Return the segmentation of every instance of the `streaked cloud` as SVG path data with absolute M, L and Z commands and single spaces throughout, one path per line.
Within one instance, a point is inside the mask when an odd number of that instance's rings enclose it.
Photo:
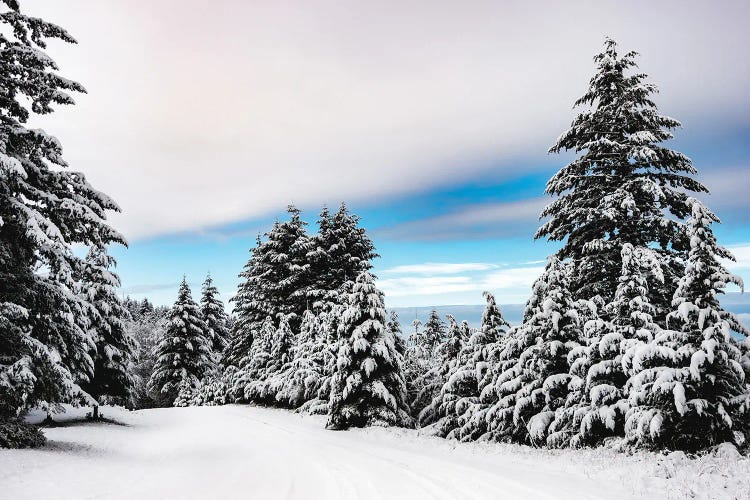
M 518 158 L 535 165 L 572 118 L 571 104 L 584 90 L 593 68 L 592 58 L 607 34 L 619 40 L 623 49 L 642 51 L 641 66 L 661 88 L 658 102 L 665 112 L 683 120 L 691 130 L 731 127 L 746 122 L 750 66 L 742 63 L 750 38 L 746 25 L 750 7 L 746 2 L 608 2 L 494 1 L 446 2 L 340 2 L 329 0 L 270 2 L 175 0 L 108 0 L 24 0 L 24 10 L 63 25 L 81 42 L 77 47 L 54 43 L 49 47 L 65 76 L 82 81 L 90 93 L 76 98 L 80 105 L 32 121 L 61 139 L 69 164 L 118 201 L 125 212 L 113 221 L 130 239 L 210 227 L 277 213 L 290 201 L 306 207 L 346 201 L 374 201 L 443 186 L 468 178 L 481 179 L 490 169 L 496 177 L 518 175 Z M 524 232 L 506 220 L 507 235 Z
M 470 205 L 453 212 L 429 218 L 407 222 L 375 231 L 378 237 L 400 240 L 430 241 L 464 239 L 474 239 L 521 236 L 532 237 L 538 225 L 538 216 L 542 209 L 549 203 L 551 199 L 542 197 L 508 202 L 487 203 Z
M 404 276 L 390 277 L 378 280 L 378 286 L 384 291 L 389 304 L 402 306 L 413 305 L 415 300 L 430 301 L 435 305 L 463 303 L 474 304 L 482 301 L 481 295 L 482 291 L 490 291 L 505 303 L 523 303 L 528 297 L 532 284 L 543 271 L 544 266 L 517 266 L 496 264 L 457 263 L 445 265 L 423 264 L 405 265 L 390 269 L 382 274 L 394 274 L 396 270 Z M 430 273 L 433 268 L 436 272 Z M 447 276 L 439 274 L 452 274 Z
M 497 264 L 479 263 L 423 263 L 425 264 L 402 265 L 383 270 L 383 274 L 392 274 L 396 273 L 401 274 L 409 273 L 418 274 L 457 274 L 470 271 L 482 271 L 497 268 Z

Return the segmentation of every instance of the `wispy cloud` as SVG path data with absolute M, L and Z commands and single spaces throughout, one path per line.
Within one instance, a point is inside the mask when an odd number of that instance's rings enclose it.
M 453 212 L 429 218 L 404 223 L 376 231 L 377 236 L 388 239 L 426 241 L 479 239 L 495 237 L 530 236 L 534 233 L 541 210 L 549 203 L 550 199 L 541 197 L 515 201 L 477 204 L 466 206 Z
M 443 274 L 456 274 L 474 271 L 482 271 L 497 268 L 499 265 L 486 263 L 426 263 L 422 264 L 406 265 L 397 266 L 384 270 L 383 274 L 405 274 L 409 273 L 418 274 L 445 275 Z
M 174 282 L 172 283 L 148 284 L 137 284 L 124 287 L 121 289 L 123 293 L 128 294 L 143 294 L 156 291 L 171 289 L 177 289 L 181 283 L 177 282 Z
M 539 266 L 505 266 L 500 264 L 471 263 L 443 264 L 426 263 L 400 266 L 387 270 L 386 274 L 393 274 L 397 272 L 405 276 L 390 277 L 379 280 L 379 286 L 385 293 L 388 299 L 397 299 L 396 303 L 407 304 L 409 298 L 416 298 L 430 296 L 443 296 L 450 301 L 460 294 L 472 293 L 469 300 L 473 303 L 481 301 L 481 292 L 488 291 L 495 293 L 506 303 L 519 303 L 525 301 L 535 279 L 540 275 L 544 268 Z

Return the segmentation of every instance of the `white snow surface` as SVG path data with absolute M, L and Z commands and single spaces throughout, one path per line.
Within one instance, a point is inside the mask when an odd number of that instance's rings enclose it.
M 186 407 L 129 412 L 119 408 L 102 408 L 102 414 L 118 423 L 79 422 L 86 409 L 73 409 L 54 418 L 67 423 L 43 430 L 50 441 L 45 448 L 34 450 L 0 450 L 0 498 L 15 499 L 38 498 L 184 498 L 323 499 L 493 499 L 750 498 L 750 459 L 739 456 L 733 447 L 721 447 L 712 454 L 693 460 L 680 453 L 661 455 L 647 453 L 625 454 L 606 449 L 550 451 L 521 446 L 492 443 L 459 443 L 434 437 L 415 430 L 388 428 L 353 429 L 339 432 L 324 430 L 324 418 L 250 406 L 231 405 L 216 407 Z

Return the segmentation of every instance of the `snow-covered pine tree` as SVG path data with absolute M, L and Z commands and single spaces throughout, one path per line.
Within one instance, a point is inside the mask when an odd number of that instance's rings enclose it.
M 307 402 L 316 398 L 324 377 L 325 361 L 325 354 L 328 347 L 327 338 L 327 333 L 321 323 L 322 315 L 317 315 L 308 310 L 304 313 L 299 333 L 291 350 L 291 361 L 282 367 L 280 377 L 281 381 L 279 389 L 276 394 L 276 399 L 279 404 L 292 408 L 298 408 Z
M 394 335 L 394 340 L 397 351 L 400 355 L 404 356 L 407 349 L 406 342 L 404 338 L 397 312 L 391 309 L 388 322 L 386 326 L 389 331 Z
M 82 388 L 99 403 L 111 403 L 128 404 L 134 387 L 133 368 L 133 357 L 136 346 L 134 340 L 125 329 L 125 322 L 131 317 L 118 296 L 116 290 L 120 284 L 119 278 L 110 270 L 116 262 L 103 248 L 93 247 L 89 250 L 86 260 L 88 266 L 86 274 L 82 282 L 83 290 L 87 300 L 94 306 L 89 318 L 91 331 L 95 339 L 96 351 L 91 355 L 94 359 L 94 371 L 91 379 L 82 383 Z M 93 418 L 98 418 L 98 406 L 94 406 Z
M 445 323 L 433 308 L 430 313 L 420 333 L 419 327 L 422 323 L 417 324 L 415 319 L 415 333 L 412 344 L 407 353 L 408 361 L 405 371 L 407 383 L 408 399 L 412 416 L 416 418 L 430 403 L 437 393 L 444 382 L 439 377 L 439 361 L 438 350 L 440 346 L 446 339 L 446 332 Z
M 318 336 L 319 346 L 322 350 L 322 369 L 317 395 L 303 404 L 299 411 L 320 415 L 329 413 L 329 399 L 331 392 L 333 375 L 336 369 L 338 347 L 340 343 L 339 329 L 346 306 L 341 303 L 346 301 L 336 295 L 340 292 L 330 292 L 327 301 L 316 303 L 316 322 L 320 331 Z M 344 288 L 348 288 L 354 283 L 350 283 Z
M 365 270 L 357 276 L 348 297 L 348 307 L 344 313 L 340 327 L 336 366 L 332 379 L 327 428 L 337 430 L 346 428 L 376 425 L 391 426 L 412 426 L 412 421 L 408 413 L 406 398 L 406 387 L 400 363 L 400 357 L 396 351 L 393 335 L 385 327 L 385 311 L 382 292 L 376 288 L 373 276 Z
M 498 440 L 545 445 L 549 425 L 553 422 L 556 410 L 565 404 L 570 378 L 567 355 L 580 345 L 582 335 L 578 311 L 567 287 L 569 265 L 552 256 L 548 260 L 546 270 L 535 283 L 524 316 L 528 319 L 519 327 L 512 330 L 502 348 L 498 353 L 493 381 L 485 390 L 495 402 L 481 415 L 490 437 Z
M 218 297 L 219 293 L 217 288 L 213 285 L 213 281 L 209 273 L 202 287 L 202 293 L 200 303 L 202 318 L 206 324 L 207 330 L 207 336 L 210 341 L 215 364 L 219 362 L 222 354 L 227 344 L 229 336 L 227 325 L 227 316 L 224 307 L 224 305 Z
M 135 409 L 150 408 L 157 406 L 157 402 L 148 388 L 148 383 L 156 363 L 156 351 L 160 340 L 164 337 L 168 320 L 168 308 L 164 307 L 155 308 L 146 300 L 140 303 L 125 300 L 132 318 L 125 323 L 127 334 L 135 340 L 137 347 L 134 352 L 133 367 L 133 374 L 135 384 L 132 399 Z
M 261 256 L 266 250 L 264 243 L 258 233 L 255 247 L 250 250 L 251 256 L 239 276 L 241 280 L 236 295 L 230 299 L 234 304 L 234 313 L 236 321 L 231 331 L 229 340 L 222 355 L 222 363 L 225 367 L 230 366 L 240 367 L 242 359 L 249 355 L 254 339 L 252 333 L 259 330 L 265 319 L 269 317 L 272 313 L 267 306 L 267 302 L 264 295 L 264 289 L 261 285 L 261 278 L 267 270 L 266 266 L 262 264 Z
M 609 436 L 624 436 L 624 423 L 629 407 L 625 392 L 633 354 L 640 346 L 653 340 L 661 329 L 653 320 L 655 309 L 650 300 L 649 281 L 662 282 L 663 276 L 658 256 L 649 248 L 636 248 L 627 242 L 621 249 L 622 270 L 613 301 L 606 305 L 606 315 L 611 321 L 595 318 L 586 322 L 584 328 L 585 345 L 571 350 L 568 356 L 572 378 L 570 385 L 571 391 L 564 408 L 558 409 L 554 421 L 550 426 L 547 444 L 551 447 L 596 445 Z
M 483 292 L 486 302 L 480 328 L 470 339 L 459 356 L 459 363 L 457 368 L 441 391 L 452 395 L 450 399 L 456 400 L 452 403 L 457 428 L 453 429 L 443 428 L 449 436 L 466 440 L 476 439 L 487 432 L 485 413 L 493 402 L 491 382 L 493 378 L 493 368 L 496 364 L 496 356 L 501 350 L 507 339 L 506 329 L 509 325 L 502 315 L 493 294 L 487 291 Z M 447 425 L 450 421 L 446 419 L 443 424 Z M 462 334 L 466 336 L 465 327 Z
M 447 339 L 437 349 L 437 362 L 429 379 L 434 380 L 434 385 L 429 391 L 432 398 L 428 405 L 419 412 L 418 419 L 419 426 L 427 426 L 446 416 L 446 399 L 453 399 L 454 393 L 442 390 L 451 375 L 459 368 L 458 364 L 459 356 L 465 346 L 464 341 L 464 333 L 461 327 L 452 315 L 447 315 L 448 325 Z
M 271 358 L 272 340 L 276 330 L 274 321 L 269 317 L 248 334 L 254 339 L 247 353 L 237 363 L 237 369 L 232 377 L 230 394 L 232 399 L 239 402 L 245 402 L 250 400 L 253 393 L 250 385 L 260 380 L 265 380 L 265 372 L 267 364 Z M 235 367 L 231 365 L 227 368 Z
M 674 330 L 664 330 L 652 343 L 640 347 L 633 357 L 633 375 L 628 383 L 632 408 L 627 417 L 626 436 L 631 442 L 639 446 L 695 451 L 723 442 L 742 444 L 747 440 L 749 427 L 747 386 L 739 348 L 731 338 L 731 324 L 740 324 L 732 315 L 721 308 L 719 298 L 727 284 L 732 283 L 742 287 L 742 280 L 728 271 L 720 259 L 734 260 L 732 254 L 718 244 L 711 226 L 718 218 L 698 200 L 691 198 L 687 201 L 692 213 L 686 225 L 690 248 L 684 274 L 677 284 L 673 302 L 674 310 L 667 318 L 668 327 Z
M 360 217 L 350 213 L 345 203 L 341 203 L 340 207 L 331 217 L 325 208 L 320 216 L 318 233 L 314 239 L 314 244 L 319 250 L 316 267 L 317 271 L 313 279 L 318 290 L 327 291 L 338 290 L 344 283 L 351 282 L 363 271 L 369 271 L 372 267 L 371 261 L 378 256 L 375 252 L 374 245 L 363 227 L 359 226 Z M 321 297 L 313 297 L 315 301 Z
M 603 51 L 595 57 L 596 72 L 590 81 L 588 91 L 576 102 L 576 106 L 588 106 L 574 120 L 569 130 L 563 133 L 549 152 L 576 151 L 580 156 L 556 173 L 547 183 L 546 193 L 559 196 L 540 215 L 550 219 L 538 229 L 535 237 L 565 242 L 557 254 L 560 259 L 572 258 L 574 266 L 570 291 L 578 298 L 589 299 L 599 295 L 608 303 L 613 298 L 620 270 L 620 251 L 625 242 L 641 248 L 657 244 L 666 272 L 679 272 L 679 260 L 675 259 L 675 252 L 685 252 L 686 242 L 682 225 L 677 221 L 689 214 L 686 191 L 705 192 L 706 188 L 688 175 L 697 173 L 688 157 L 660 145 L 672 137 L 671 130 L 681 126 L 678 121 L 659 114 L 652 97 L 657 90 L 642 73 L 627 74 L 635 66 L 635 51 L 620 55 L 613 40 L 607 38 Z M 660 322 L 668 309 L 677 276 L 668 274 L 656 299 Z
M 231 342 L 227 350 L 227 364 L 237 363 L 252 342 L 251 332 L 258 329 L 264 320 L 269 316 L 277 323 L 282 316 L 287 318 L 293 331 L 297 330 L 303 313 L 310 305 L 307 296 L 312 286 L 310 276 L 310 263 L 307 255 L 312 251 L 313 242 L 306 232 L 306 224 L 301 218 L 301 212 L 293 206 L 288 206 L 290 220 L 282 222 L 276 221 L 266 236 L 265 242 L 259 236 L 250 258 L 240 276 L 242 281 L 234 298 L 236 323 Z
M 200 309 L 192 298 L 190 289 L 184 277 L 179 288 L 177 300 L 169 312 L 169 319 L 164 336 L 157 347 L 157 360 L 149 382 L 150 391 L 158 396 L 161 404 L 168 406 L 172 405 L 179 393 L 181 384 L 187 384 L 193 388 L 197 387 L 200 381 L 212 365 L 210 343 L 206 335 L 206 325 L 201 316 Z
M 249 400 L 265 404 L 275 404 L 277 394 L 283 383 L 283 368 L 291 362 L 296 343 L 296 335 L 291 331 L 290 322 L 295 316 L 291 314 L 280 316 L 279 325 L 271 338 L 270 355 L 266 364 L 261 378 L 249 384 L 245 391 L 245 395 Z
M 435 351 L 440 344 L 446 340 L 446 328 L 445 323 L 439 316 L 436 310 L 434 308 L 430 313 L 427 320 L 423 326 L 422 336 L 426 347 L 431 351 Z
M 21 13 L 16 0 L 1 0 L 0 22 L 4 27 L 0 36 L 0 193 L 0 324 L 3 334 L 0 353 L 0 420 L 15 418 L 42 401 L 52 404 L 76 400 L 89 400 L 75 381 L 89 377 L 94 366 L 90 354 L 93 341 L 85 324 L 86 312 L 92 307 L 76 295 L 76 281 L 82 279 L 85 262 L 70 249 L 73 244 L 105 246 L 110 243 L 125 243 L 125 239 L 106 224 L 106 211 L 119 211 L 114 201 L 94 189 L 80 172 L 70 172 L 62 156 L 62 147 L 58 140 L 39 129 L 26 128 L 30 114 L 51 114 L 55 105 L 74 104 L 69 92 L 84 92 L 82 85 L 57 75 L 58 66 L 44 51 L 48 40 L 56 39 L 71 43 L 76 42 L 62 27 Z

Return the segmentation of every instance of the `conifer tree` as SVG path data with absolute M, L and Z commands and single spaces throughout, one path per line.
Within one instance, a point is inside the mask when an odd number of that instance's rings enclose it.
M 276 395 L 276 400 L 284 406 L 296 408 L 316 398 L 324 377 L 325 357 L 327 346 L 327 333 L 321 323 L 323 315 L 314 313 L 308 310 L 304 313 L 299 333 L 291 351 L 291 361 L 282 368 L 280 387 Z
M 310 305 L 307 296 L 312 286 L 310 275 L 310 262 L 308 256 L 312 249 L 313 244 L 306 231 L 306 224 L 301 218 L 301 212 L 293 206 L 288 206 L 290 220 L 282 222 L 276 221 L 263 242 L 259 236 L 250 258 L 240 276 L 242 281 L 234 298 L 237 321 L 231 344 L 228 349 L 227 355 L 230 363 L 236 363 L 252 342 L 251 332 L 258 329 L 264 320 L 269 316 L 277 323 L 281 317 L 286 317 L 294 331 L 298 328 L 303 313 Z
M 509 325 L 502 315 L 493 294 L 486 291 L 482 294 L 486 301 L 480 328 L 470 339 L 459 356 L 459 362 L 455 372 L 450 377 L 441 392 L 452 394 L 450 398 L 456 400 L 452 405 L 456 419 L 449 419 L 444 422 L 443 432 L 447 432 L 452 437 L 468 440 L 476 439 L 487 431 L 484 415 L 492 401 L 491 395 L 485 394 L 492 380 L 492 369 L 495 364 L 495 353 L 499 351 L 506 340 L 506 329 Z M 447 428 L 450 422 L 457 424 L 457 428 Z M 462 330 L 462 336 L 466 336 L 466 324 Z
M 642 446 L 696 451 L 721 442 L 744 443 L 748 433 L 747 389 L 740 351 L 730 335 L 732 323 L 740 323 L 720 307 L 719 297 L 728 283 L 743 287 L 740 278 L 729 273 L 720 259 L 734 259 L 729 251 L 718 245 L 710 225 L 719 219 L 695 198 L 689 198 L 691 215 L 687 223 L 687 231 L 690 247 L 684 275 L 678 282 L 673 301 L 674 310 L 668 317 L 668 326 L 673 330 L 665 330 L 649 344 L 640 347 L 633 356 L 633 375 L 629 382 L 631 411 L 627 414 L 626 435 L 630 441 Z
M 296 336 L 292 331 L 289 322 L 293 315 L 282 315 L 279 321 L 279 325 L 271 339 L 271 346 L 270 357 L 266 365 L 264 377 L 256 382 L 250 385 L 250 391 L 251 399 L 260 402 L 272 404 L 276 401 L 276 396 L 282 385 L 283 368 L 292 361 L 296 343 Z
M 251 256 L 239 276 L 241 280 L 237 293 L 231 300 L 234 304 L 234 310 L 236 321 L 231 331 L 229 340 L 223 352 L 222 365 L 239 367 L 243 358 L 249 355 L 254 340 L 253 332 L 258 331 L 266 318 L 272 313 L 267 306 L 267 302 L 264 297 L 264 289 L 261 285 L 261 278 L 268 268 L 261 265 L 261 255 L 266 251 L 260 235 L 257 235 L 255 247 L 250 250 Z
M 120 286 L 119 278 L 109 269 L 115 265 L 114 259 L 106 253 L 105 249 L 92 247 L 89 251 L 86 261 L 88 268 L 83 284 L 86 299 L 95 307 L 90 317 L 90 329 L 95 339 L 96 351 L 91 355 L 94 359 L 94 371 L 91 379 L 82 383 L 83 389 L 99 402 L 111 402 L 124 404 L 129 401 L 134 385 L 132 360 L 136 346 L 134 340 L 125 329 L 125 322 L 131 316 L 117 295 L 116 289 Z M 98 407 L 95 405 L 93 417 L 98 417 Z
M 268 317 L 250 334 L 254 340 L 248 351 L 238 362 L 238 368 L 233 377 L 231 393 L 233 398 L 238 401 L 249 401 L 253 399 L 254 391 L 252 384 L 260 380 L 266 380 L 266 368 L 271 358 L 272 342 L 276 329 L 272 318 Z
M 19 2 L 13 0 L 1 0 L 0 24 L 5 28 L 0 35 L 0 78 L 0 327 L 3 333 L 0 340 L 0 420 L 12 419 L 43 401 L 53 404 L 64 402 L 91 401 L 77 383 L 92 376 L 93 362 L 90 355 L 95 344 L 87 325 L 88 315 L 93 306 L 77 295 L 78 282 L 83 278 L 86 263 L 70 249 L 73 244 L 103 247 L 111 243 L 125 243 L 124 238 L 106 224 L 106 211 L 119 211 L 115 202 L 92 187 L 81 173 L 68 170 L 59 140 L 37 128 L 28 128 L 26 124 L 32 114 L 51 114 L 55 105 L 74 104 L 70 92 L 86 92 L 81 85 L 59 75 L 57 64 L 44 52 L 47 41 L 56 39 L 69 43 L 76 42 L 63 28 L 20 12 Z
M 387 328 L 394 336 L 395 345 L 398 353 L 403 356 L 405 355 L 407 348 L 405 339 L 404 339 L 402 331 L 397 312 L 395 310 L 391 310 L 390 313 L 389 320 L 386 326 Z
M 571 258 L 574 264 L 571 286 L 572 294 L 584 300 L 600 295 L 606 303 L 612 300 L 620 270 L 619 256 L 623 245 L 629 243 L 636 247 L 647 247 L 656 243 L 663 260 L 665 273 L 680 272 L 674 252 L 684 252 L 686 243 L 682 226 L 678 221 L 689 213 L 685 191 L 705 192 L 706 188 L 689 176 L 696 173 L 689 157 L 660 145 L 672 137 L 671 131 L 681 125 L 678 121 L 659 114 L 652 97 L 657 91 L 642 73 L 628 74 L 636 66 L 635 51 L 620 55 L 613 40 L 607 38 L 603 51 L 594 58 L 597 68 L 586 93 L 576 101 L 576 106 L 587 106 L 549 151 L 554 152 L 569 150 L 579 153 L 579 157 L 556 173 L 548 182 L 546 193 L 559 196 L 540 215 L 550 219 L 537 230 L 536 237 L 565 242 L 558 253 L 560 259 Z M 670 284 L 677 277 L 669 273 L 664 282 L 665 289 L 657 297 L 662 319 L 674 289 Z
M 563 407 L 568 394 L 568 384 L 572 378 L 569 373 L 568 354 L 579 346 L 582 339 L 580 320 L 576 306 L 567 287 L 568 265 L 553 256 L 548 259 L 546 270 L 535 283 L 524 316 L 529 319 L 511 332 L 498 354 L 492 382 L 486 387 L 492 394 L 493 404 L 481 414 L 487 425 L 486 431 L 493 439 L 540 445 L 545 445 L 549 426 L 553 423 L 556 409 Z
M 422 337 L 426 348 L 433 352 L 437 349 L 440 344 L 446 340 L 446 329 L 445 324 L 434 309 L 433 309 L 424 325 L 422 333 Z
M 629 376 L 633 353 L 642 345 L 651 341 L 662 330 L 654 322 L 655 309 L 650 300 L 649 277 L 658 282 L 663 280 L 659 259 L 650 248 L 635 248 L 629 244 L 624 244 L 621 253 L 622 268 L 613 303 L 606 304 L 608 321 L 598 318 L 587 321 L 584 327 L 585 345 L 572 349 L 568 356 L 572 378 L 570 385 L 572 389 L 564 408 L 558 409 L 546 443 L 552 447 L 595 445 L 610 436 L 620 436 L 624 434 L 625 417 L 630 408 L 625 393 L 625 387 Z
M 348 306 L 342 318 L 335 370 L 333 374 L 327 428 L 332 429 L 345 429 L 353 426 L 389 425 L 408 426 L 412 424 L 406 401 L 406 388 L 393 336 L 385 327 L 385 311 L 382 292 L 377 289 L 371 274 L 365 270 L 357 278 L 348 297 Z
M 448 325 L 447 339 L 439 346 L 437 354 L 438 361 L 433 369 L 434 386 L 430 392 L 432 399 L 429 404 L 419 414 L 419 426 L 429 425 L 446 416 L 448 409 L 446 399 L 452 400 L 454 395 L 450 390 L 442 390 L 451 375 L 460 367 L 458 363 L 460 354 L 465 347 L 464 340 L 464 332 L 452 315 L 447 315 Z
M 150 391 L 158 395 L 163 404 L 172 405 L 178 395 L 181 385 L 196 388 L 203 377 L 212 365 L 210 343 L 206 335 L 207 327 L 201 316 L 199 307 L 192 299 L 190 289 L 184 277 L 179 288 L 178 297 L 169 314 L 165 335 L 157 347 L 157 360 L 149 382 Z
M 224 305 L 218 297 L 218 289 L 213 285 L 213 281 L 209 273 L 203 284 L 200 304 L 202 317 L 207 326 L 207 336 L 210 341 L 213 354 L 216 361 L 218 361 L 227 344 L 228 339 L 227 316 L 224 307 Z

